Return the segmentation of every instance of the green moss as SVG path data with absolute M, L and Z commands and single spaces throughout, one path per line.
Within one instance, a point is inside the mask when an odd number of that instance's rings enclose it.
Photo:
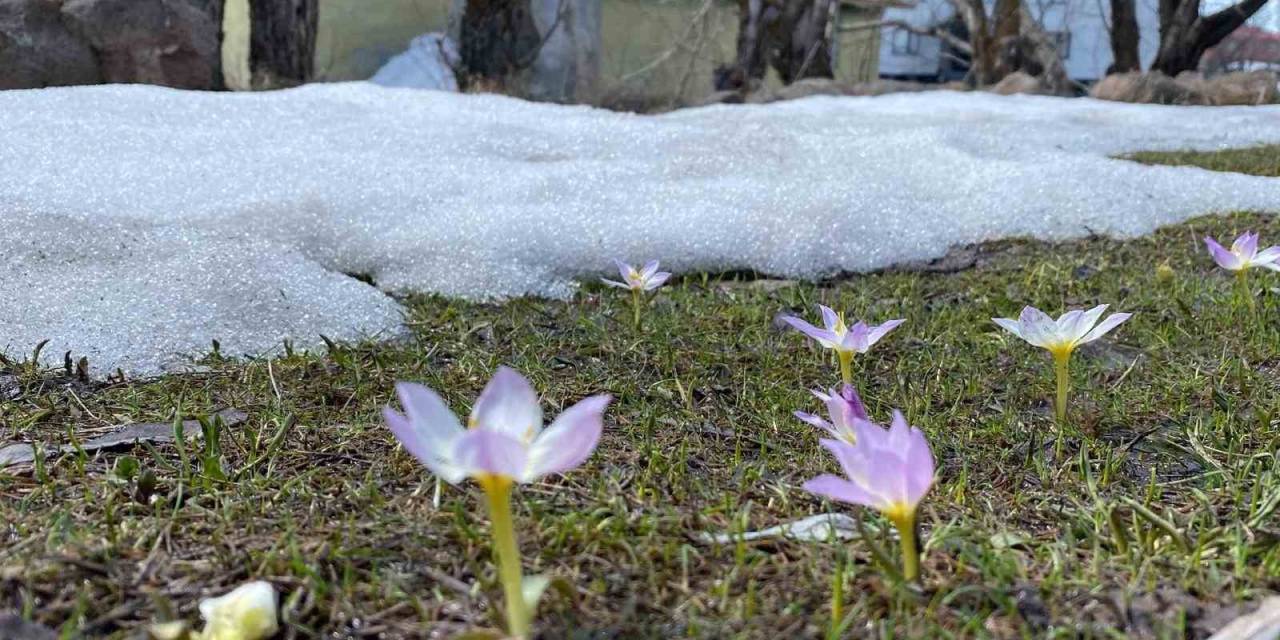
M 1280 145 L 1264 145 L 1242 149 L 1234 149 L 1212 152 L 1182 151 L 1160 152 L 1140 152 L 1127 157 L 1139 163 L 1187 166 L 1193 166 L 1216 171 L 1236 172 L 1269 177 L 1280 177 Z

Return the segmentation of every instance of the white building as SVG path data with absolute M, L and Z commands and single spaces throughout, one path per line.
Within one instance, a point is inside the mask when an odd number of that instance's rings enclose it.
M 1090 82 L 1103 77 L 1113 58 L 1110 43 L 1110 4 L 1108 0 L 1027 0 L 1030 12 L 1037 17 L 1044 28 L 1061 45 L 1067 73 L 1074 81 Z M 879 73 L 880 77 L 932 80 L 951 80 L 963 77 L 968 63 L 956 59 L 938 38 L 920 35 L 897 27 L 885 26 L 882 31 Z M 923 29 L 943 25 L 956 18 L 950 0 L 919 0 L 913 8 L 887 8 L 884 15 L 885 22 L 901 22 Z M 1139 52 L 1144 69 L 1153 61 L 1158 49 L 1158 0 L 1135 0 L 1140 34 Z M 985 0 L 989 15 L 994 1 Z

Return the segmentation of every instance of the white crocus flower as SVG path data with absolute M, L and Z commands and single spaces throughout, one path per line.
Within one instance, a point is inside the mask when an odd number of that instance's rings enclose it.
M 273 585 L 264 581 L 256 581 L 245 584 L 222 596 L 203 600 L 199 604 L 199 611 L 205 622 L 205 628 L 194 636 L 197 640 L 265 640 L 278 632 L 277 595 Z
M 1067 397 L 1069 389 L 1068 365 L 1071 354 L 1078 346 L 1097 340 L 1132 316 L 1128 313 L 1116 313 L 1099 322 L 1108 305 L 1102 304 L 1087 311 L 1072 310 L 1055 319 L 1035 308 L 1028 306 L 1024 308 L 1017 320 L 1006 318 L 993 318 L 994 322 L 1011 333 L 1031 344 L 1048 350 L 1054 357 L 1057 380 L 1056 414 L 1060 424 L 1065 422 Z

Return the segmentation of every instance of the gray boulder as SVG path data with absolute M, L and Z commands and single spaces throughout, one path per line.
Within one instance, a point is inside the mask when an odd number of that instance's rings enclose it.
M 221 33 L 220 14 L 198 0 L 65 0 L 61 11 L 70 29 L 91 46 L 98 56 L 103 77 L 108 82 L 143 83 L 190 89 L 213 89 L 221 87 Z
M 147 83 L 187 89 L 221 89 L 221 2 L 214 0 L 0 0 L 0 88 L 37 88 L 49 86 L 104 83 Z
M 103 81 L 95 54 L 89 45 L 71 33 L 61 19 L 61 0 L 0 0 L 0 89 L 14 89 L 99 83 Z
M 1209 104 L 1207 97 L 1194 87 L 1159 72 L 1142 73 L 1137 71 L 1127 73 L 1110 75 L 1097 82 L 1089 91 L 1089 95 L 1094 98 L 1104 100 L 1135 103 L 1173 105 L 1202 105 Z
M 1173 79 L 1159 72 L 1140 73 L 1133 72 L 1108 76 L 1096 83 L 1090 91 L 1090 96 L 1101 99 L 1128 102 L 1174 105 L 1255 105 L 1280 103 L 1280 80 L 1276 73 L 1268 71 L 1251 71 L 1230 73 L 1207 77 L 1197 72 L 1183 72 Z
M 1006 76 L 994 85 L 990 86 L 987 90 L 998 95 L 1033 94 L 1042 94 L 1047 93 L 1041 80 L 1036 77 L 1021 71 L 1016 71 Z
M 1212 105 L 1259 105 L 1280 103 L 1280 79 L 1275 72 L 1260 70 L 1248 72 L 1236 72 L 1201 79 L 1203 90 Z

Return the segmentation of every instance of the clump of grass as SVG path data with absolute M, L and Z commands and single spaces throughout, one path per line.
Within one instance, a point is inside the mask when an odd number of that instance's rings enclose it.
M 1186 166 L 1193 166 L 1215 171 L 1235 172 L 1267 177 L 1280 177 L 1280 145 L 1263 145 L 1241 149 L 1233 149 L 1213 152 L 1185 151 L 1140 152 L 1125 157 L 1144 164 Z
M 1234 284 L 1209 261 L 1198 238 L 1252 229 L 1280 238 L 1280 223 L 1270 217 L 1240 215 L 1192 221 L 1137 240 L 1090 239 L 1061 245 L 1015 240 L 980 247 L 976 266 L 953 274 L 893 271 L 815 284 L 764 286 L 742 275 L 686 277 L 653 301 L 644 337 L 623 329 L 631 319 L 626 299 L 589 284 L 573 302 L 522 299 L 491 306 L 425 296 L 409 301 L 412 339 L 402 343 L 341 346 L 266 362 L 210 359 L 208 372 L 86 388 L 50 383 L 21 363 L 0 365 L 19 382 L 1 410 L 3 438 L 64 445 L 124 421 L 167 422 L 236 406 L 251 417 L 239 426 L 204 429 L 217 443 L 154 444 L 103 454 L 65 454 L 38 465 L 0 471 L 0 609 L 89 636 L 128 637 L 154 618 L 191 617 L 196 600 L 253 578 L 269 579 L 282 593 L 283 626 L 299 635 L 412 637 L 501 624 L 500 587 L 482 523 L 470 518 L 484 499 L 475 488 L 445 488 L 438 508 L 431 504 L 435 484 L 396 444 L 378 415 L 396 380 L 422 380 L 462 411 L 500 363 L 518 368 L 535 382 L 551 412 L 594 393 L 613 393 L 604 439 L 583 472 L 529 486 L 512 505 L 528 571 L 565 577 L 563 592 L 548 600 L 538 622 L 545 638 L 821 637 L 835 608 L 851 632 L 873 637 L 1205 637 L 1216 614 L 1280 589 L 1280 383 L 1280 302 L 1267 281 L 1255 310 L 1231 304 Z M 909 321 L 863 359 L 854 379 L 881 423 L 896 406 L 929 435 L 940 477 L 919 516 L 923 554 L 918 588 L 883 576 L 872 550 L 892 548 L 887 521 L 859 512 L 872 543 L 702 542 L 696 532 L 739 533 L 838 508 L 801 491 L 802 481 L 834 468 L 794 409 L 819 410 L 805 389 L 834 386 L 832 367 L 805 341 L 773 324 L 778 312 L 801 313 L 817 304 Z M 1136 313 L 1123 332 L 1079 351 L 1077 426 L 1060 457 L 1031 447 L 1053 428 L 1047 358 L 1033 349 L 1012 349 L 990 318 L 1016 313 L 1024 303 L 1055 311 L 1101 301 Z M 833 575 L 844 602 L 831 604 Z

